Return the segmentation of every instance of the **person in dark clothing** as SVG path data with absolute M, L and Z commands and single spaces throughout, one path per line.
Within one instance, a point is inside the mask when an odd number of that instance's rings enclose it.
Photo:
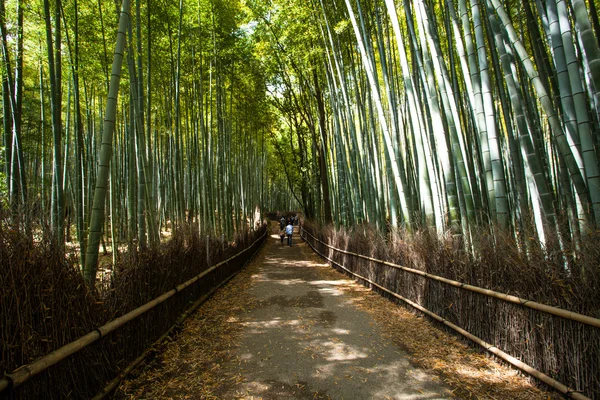
M 286 219 L 282 216 L 280 220 L 279 221 L 280 230 L 279 234 L 280 236 L 281 244 L 283 244 L 284 239 L 285 235 Z

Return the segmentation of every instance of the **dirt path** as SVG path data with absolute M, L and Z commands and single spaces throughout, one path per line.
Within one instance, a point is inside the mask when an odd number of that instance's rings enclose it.
M 346 399 L 437 399 L 455 397 L 465 398 L 528 399 L 555 397 L 532 387 L 516 373 L 469 349 L 451 336 L 387 301 L 355 284 L 320 261 L 295 233 L 293 247 L 280 244 L 274 232 L 257 258 L 229 284 L 221 290 L 189 319 L 174 341 L 160 347 L 152 361 L 121 387 L 117 397 L 134 398 L 312 399 L 317 398 Z M 429 371 L 415 366 L 414 362 L 426 367 Z

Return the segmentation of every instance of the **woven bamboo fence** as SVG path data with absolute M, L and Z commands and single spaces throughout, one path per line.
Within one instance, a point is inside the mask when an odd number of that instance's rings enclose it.
M 308 224 L 312 232 L 302 228 L 302 237 L 316 252 L 326 259 L 337 269 L 352 276 L 360 282 L 387 297 L 406 303 L 501 358 L 568 396 L 579 399 L 600 398 L 600 319 L 568 310 L 451 279 L 420 269 L 408 267 L 392 262 L 389 253 L 382 250 L 381 242 L 377 244 L 338 232 L 319 232 Z M 370 256 L 353 252 L 354 247 Z

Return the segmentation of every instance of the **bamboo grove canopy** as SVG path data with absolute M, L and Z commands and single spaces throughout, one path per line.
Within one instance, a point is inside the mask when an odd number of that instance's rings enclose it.
M 534 236 L 542 243 L 577 240 L 595 228 L 600 220 L 598 155 L 600 62 L 598 49 L 600 30 L 595 2 L 569 1 L 503 2 L 499 0 L 413 1 L 315 1 L 307 2 L 282 1 L 266 6 L 255 2 L 251 7 L 259 24 L 255 34 L 263 36 L 272 56 L 268 60 L 275 72 L 274 103 L 301 144 L 303 134 L 312 145 L 312 159 L 299 161 L 301 173 L 318 177 L 312 185 L 317 200 L 302 199 L 306 209 L 326 220 L 332 216 L 343 225 L 352 225 L 366 221 L 380 225 L 403 226 L 410 230 L 420 226 L 434 226 L 437 230 L 468 234 L 474 225 L 510 230 L 519 237 Z M 301 182 L 310 185 L 311 179 L 302 177 Z
M 158 242 L 161 230 L 194 221 L 202 231 L 232 237 L 235 231 L 257 223 L 261 210 L 301 209 L 306 217 L 348 226 L 368 222 L 382 229 L 403 227 L 410 232 L 425 226 L 468 238 L 474 226 L 507 231 L 520 241 L 533 236 L 540 244 L 576 242 L 600 224 L 600 172 L 598 166 L 598 135 L 600 128 L 600 28 L 596 0 L 544 0 L 516 2 L 497 0 L 179 0 L 124 0 L 118 8 L 111 3 L 52 0 L 1 0 L 0 7 L 3 76 L 2 97 L 3 144 L 0 201 L 14 228 L 34 233 L 47 225 L 60 244 L 70 241 L 73 224 L 79 256 L 89 282 L 95 279 L 99 246 L 108 238 L 114 249 L 121 243 L 142 247 Z

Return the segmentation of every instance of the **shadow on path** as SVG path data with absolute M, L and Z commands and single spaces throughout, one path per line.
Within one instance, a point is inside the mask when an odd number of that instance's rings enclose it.
M 519 372 L 497 363 L 482 353 L 469 347 L 424 318 L 420 318 L 363 287 L 323 263 L 295 234 L 293 247 L 281 245 L 275 226 L 272 234 L 258 256 L 229 283 L 218 291 L 184 323 L 181 332 L 156 348 L 152 356 L 121 385 L 114 397 L 122 399 L 407 399 L 474 398 L 504 400 L 544 400 L 561 398 L 558 394 L 533 387 Z M 415 367 L 409 360 L 417 361 L 423 368 Z
M 449 392 L 440 382 L 438 377 L 414 367 L 404 352 L 396 346 L 377 328 L 368 314 L 353 305 L 353 297 L 339 289 L 340 285 L 348 285 L 348 280 L 339 273 L 336 280 L 322 272 L 326 265 L 315 263 L 309 255 L 310 251 L 295 232 L 293 246 L 281 245 L 277 235 L 272 235 L 266 248 L 263 262 L 253 275 L 249 293 L 256 298 L 256 306 L 239 321 L 243 325 L 241 347 L 235 351 L 241 368 L 239 372 L 245 381 L 226 396 L 252 396 L 265 399 L 293 398 L 372 399 L 436 399 L 449 397 Z

